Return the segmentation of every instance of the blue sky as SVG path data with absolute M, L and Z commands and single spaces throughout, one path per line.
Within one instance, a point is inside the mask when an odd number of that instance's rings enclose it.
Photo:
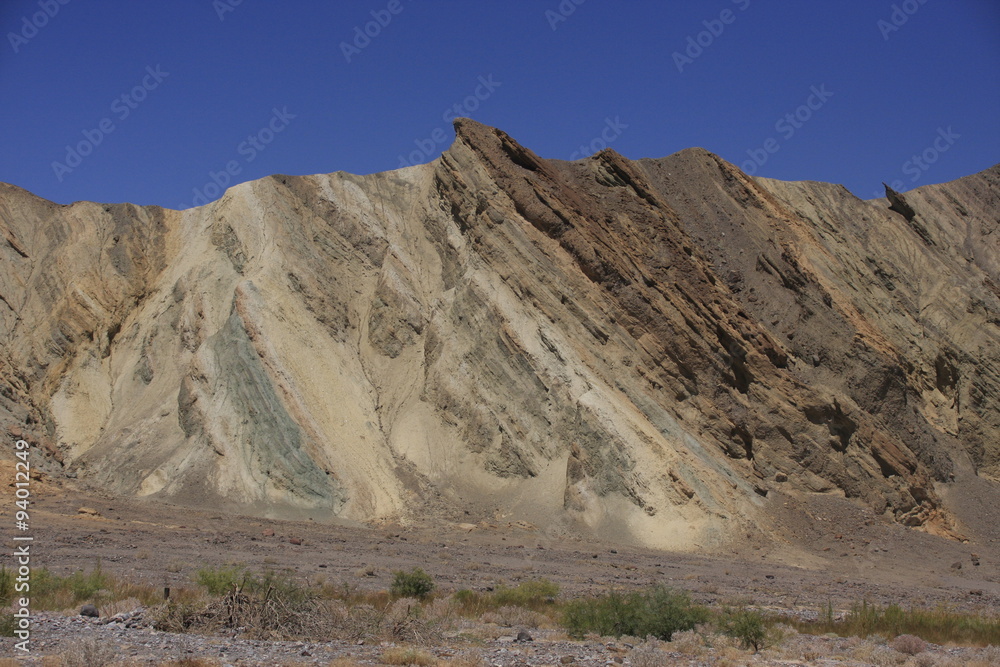
M 436 158 L 454 139 L 449 119 L 457 113 L 503 129 L 544 158 L 575 159 L 608 145 L 629 158 L 660 157 L 699 145 L 761 177 L 839 182 L 864 199 L 879 195 L 881 180 L 905 189 L 965 176 L 1000 162 L 1000 3 L 995 0 L 842 0 L 831 2 L 736 0 L 629 2 L 606 0 L 471 1 L 393 0 L 356 1 L 178 0 L 152 2 L 85 0 L 1 0 L 0 5 L 0 119 L 0 179 L 62 204 L 80 199 L 184 207 L 220 196 L 218 187 L 277 173 L 377 172 Z

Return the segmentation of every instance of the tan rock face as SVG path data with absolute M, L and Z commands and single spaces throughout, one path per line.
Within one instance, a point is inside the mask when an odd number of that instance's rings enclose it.
M 80 479 L 108 490 L 271 515 L 382 521 L 525 521 L 544 528 L 578 526 L 602 536 L 670 547 L 706 546 L 768 524 L 768 494 L 838 493 L 911 525 L 947 532 L 950 518 L 934 484 L 971 476 L 1000 476 L 1000 167 L 950 183 L 866 203 L 836 185 L 753 179 L 710 153 L 694 148 L 660 160 L 629 161 L 609 150 L 577 163 L 543 160 L 498 130 L 460 119 L 454 146 L 431 164 L 375 175 L 276 176 L 232 188 L 215 204 L 180 212 L 126 205 L 54 205 L 11 186 L 0 187 L 0 334 L 3 338 L 0 420 L 29 434 Z

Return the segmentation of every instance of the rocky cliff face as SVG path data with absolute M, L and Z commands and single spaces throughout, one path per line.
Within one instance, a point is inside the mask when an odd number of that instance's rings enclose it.
M 1000 477 L 1000 169 L 866 203 L 836 185 L 752 178 L 709 152 L 693 148 L 660 160 L 629 161 L 609 150 L 575 163 L 541 159 L 499 130 L 459 119 L 455 144 L 433 163 L 375 175 L 277 176 L 233 187 L 216 203 L 185 211 L 87 203 L 58 206 L 11 186 L 0 186 L 0 337 L 0 417 L 15 432 L 25 432 L 79 479 L 111 491 L 269 515 L 384 521 L 520 519 L 547 526 L 577 526 L 601 535 L 659 546 L 707 546 L 767 525 L 773 495 L 841 494 L 906 524 L 941 532 L 955 530 L 940 489 L 973 476 Z

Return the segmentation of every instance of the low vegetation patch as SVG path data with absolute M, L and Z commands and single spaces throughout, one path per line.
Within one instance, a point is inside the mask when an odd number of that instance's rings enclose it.
M 626 593 L 612 592 L 597 598 L 570 601 L 565 605 L 563 624 L 572 636 L 581 637 L 590 633 L 618 637 L 625 635 L 640 637 L 650 636 L 669 642 L 674 632 L 691 629 L 711 619 L 711 613 L 707 608 L 693 603 L 686 593 L 675 592 L 662 587 L 656 587 L 646 591 Z
M 843 636 L 855 636 L 864 637 L 878 635 L 890 640 L 903 635 L 911 635 L 936 644 L 957 644 L 969 646 L 1000 646 L 1000 617 L 980 614 L 957 612 L 941 608 L 932 610 L 916 609 L 907 610 L 897 605 L 882 607 L 863 602 L 854 606 L 840 619 L 834 619 L 831 608 L 824 609 L 819 622 L 807 622 L 786 618 L 781 620 L 801 632 L 815 634 L 834 633 Z
M 46 568 L 35 568 L 31 574 L 29 595 L 32 609 L 40 611 L 61 611 L 89 603 L 100 606 L 113 601 L 134 598 L 147 605 L 163 601 L 159 592 L 152 586 L 137 584 L 114 577 L 104 572 L 99 560 L 89 572 L 80 570 L 65 576 L 56 575 Z M 15 572 L 0 566 L 0 607 L 9 605 L 17 593 L 14 586 Z M 3 633 L 3 622 L 0 618 L 0 633 Z
M 537 578 L 489 591 L 460 590 L 449 595 L 435 594 L 435 581 L 420 568 L 396 572 L 389 590 L 371 591 L 307 580 L 290 570 L 254 572 L 240 565 L 201 569 L 193 576 L 195 587 L 173 589 L 169 600 L 163 601 L 161 588 L 134 584 L 103 572 L 99 561 L 93 569 L 61 576 L 43 568 L 33 571 L 31 595 L 33 609 L 63 611 L 88 603 L 97 605 L 103 616 L 145 605 L 157 629 L 174 632 L 239 632 L 243 637 L 265 639 L 376 639 L 413 645 L 440 638 L 445 631 L 465 631 L 471 622 L 514 629 L 563 627 L 571 637 L 598 636 L 648 638 L 641 656 L 655 662 L 664 650 L 693 654 L 724 641 L 731 651 L 750 650 L 757 652 L 780 644 L 789 632 L 883 638 L 897 655 L 921 656 L 928 642 L 969 646 L 1000 646 L 1000 616 L 941 610 L 904 609 L 896 605 L 882 607 L 859 603 L 838 619 L 828 605 L 817 622 L 766 614 L 745 605 L 714 609 L 692 602 L 687 593 L 659 587 L 635 591 L 614 591 L 595 597 L 564 600 L 556 583 Z M 427 664 L 409 648 L 385 652 L 383 664 Z M 7 606 L 15 595 L 13 571 L 0 566 L 0 605 Z M 11 636 L 14 626 L 10 611 L 0 612 L 0 636 Z
M 506 607 L 518 607 L 541 613 L 555 613 L 559 608 L 557 601 L 560 589 L 559 585 L 546 579 L 542 578 L 521 582 L 515 587 L 498 586 L 494 591 L 480 592 L 463 589 L 452 594 L 451 599 L 458 615 L 469 618 L 477 618 L 486 613 L 497 612 Z

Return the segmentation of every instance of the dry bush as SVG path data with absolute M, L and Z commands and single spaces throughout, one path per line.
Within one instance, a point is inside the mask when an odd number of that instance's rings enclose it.
M 380 657 L 380 663 L 388 665 L 398 665 L 405 666 L 416 665 L 421 667 L 435 665 L 436 659 L 431 655 L 425 651 L 409 647 L 394 647 L 386 650 Z
M 102 618 L 111 617 L 121 614 L 130 613 L 143 606 L 140 600 L 134 597 L 130 597 L 122 600 L 113 601 L 103 604 L 99 607 L 100 613 Z
M 702 656 L 705 652 L 706 648 L 702 636 L 695 630 L 680 631 L 673 634 L 670 644 L 670 650 L 686 655 L 695 657 Z
M 188 568 L 189 566 L 188 564 L 182 561 L 178 560 L 172 560 L 165 568 L 167 572 L 174 573 L 179 573 Z
M 629 663 L 635 667 L 660 667 L 666 663 L 666 656 L 664 651 L 665 643 L 654 638 L 650 638 L 645 641 L 637 645 L 628 653 Z
M 905 634 L 896 637 L 890 644 L 892 648 L 901 653 L 912 656 L 923 652 L 926 648 L 926 642 L 922 639 L 913 635 Z
M 347 639 L 357 639 L 375 637 L 385 640 L 408 642 L 425 642 L 439 639 L 442 622 L 424 618 L 423 610 L 418 600 L 411 598 L 401 598 L 380 608 L 367 604 L 359 604 L 352 606 L 344 606 L 340 603 L 339 612 L 325 635 Z
M 985 648 L 969 652 L 959 657 L 947 658 L 939 662 L 937 667 L 1000 667 L 1000 647 L 996 646 L 988 646 Z
M 161 663 L 158 667 L 218 667 L 222 664 L 218 660 L 207 658 L 184 658 L 177 660 L 172 660 Z
M 427 622 L 440 624 L 443 629 L 451 627 L 456 618 L 456 611 L 452 600 L 448 598 L 438 598 L 423 607 L 422 616 Z
M 887 646 L 880 646 L 875 647 L 870 658 L 871 662 L 878 667 L 891 667 L 903 664 L 906 660 L 906 656 Z
M 62 659 L 62 667 L 103 667 L 110 664 L 116 656 L 115 651 L 106 643 L 93 638 L 85 638 L 74 647 L 72 652 L 63 654 Z
M 235 586 L 223 596 L 206 601 L 201 599 L 186 601 L 171 600 L 153 611 L 154 628 L 169 632 L 184 632 L 190 630 L 213 632 L 242 628 L 245 636 L 256 639 L 290 639 L 330 635 L 331 628 L 330 601 L 321 601 L 314 592 L 303 588 L 289 578 L 271 577 L 256 581 L 254 589 Z

